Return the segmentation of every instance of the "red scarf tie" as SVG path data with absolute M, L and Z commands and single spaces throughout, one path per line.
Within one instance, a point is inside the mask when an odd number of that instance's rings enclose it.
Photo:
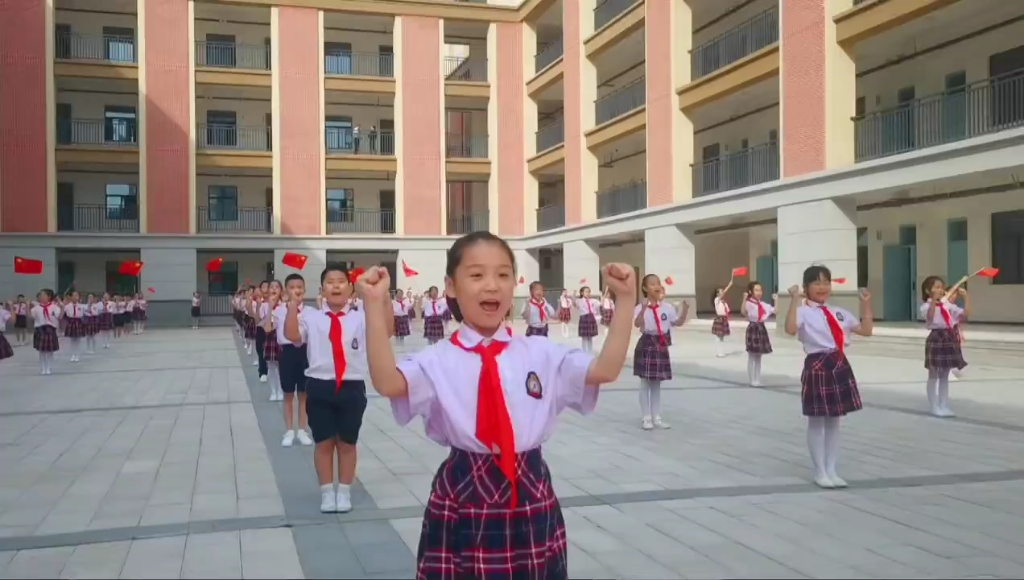
M 757 305 L 758 318 L 757 322 L 763 322 L 765 317 L 765 310 L 763 305 L 761 301 L 757 300 L 748 301 Z
M 821 309 L 824 315 L 835 343 L 837 351 L 841 354 L 843 354 L 845 340 L 843 331 L 839 324 L 834 316 L 826 306 L 822 305 Z
M 437 306 L 437 302 L 438 301 L 434 300 L 432 302 L 433 314 L 435 317 L 438 316 Z
M 588 314 L 593 315 L 592 304 L 590 299 L 585 299 L 587 307 L 588 313 Z
M 457 330 L 450 339 L 453 344 L 466 351 L 477 354 L 481 357 L 482 366 L 478 384 L 478 398 L 476 424 L 476 438 L 487 448 L 492 451 L 497 447 L 499 468 L 509 481 L 511 488 L 511 506 L 515 507 L 517 503 L 515 438 L 512 422 L 505 402 L 497 358 L 509 344 L 495 339 L 485 346 L 482 342 L 472 348 L 468 348 L 459 341 L 459 334 Z
M 653 316 L 658 334 L 659 341 L 662 345 L 666 345 L 666 341 L 661 324 L 659 312 L 660 304 L 649 304 L 648 308 L 652 311 Z
M 341 322 L 341 318 L 345 316 L 345 312 L 333 313 L 327 310 L 326 313 L 330 319 L 329 339 L 331 344 L 333 360 L 335 369 L 336 387 L 337 394 L 340 390 L 347 364 L 343 346 L 343 330 Z
M 948 329 L 952 329 L 953 327 L 950 315 L 946 307 L 942 302 L 937 303 L 937 307 Z
M 544 302 L 538 302 L 531 299 L 530 303 L 538 309 L 539 313 L 540 321 L 542 324 L 546 322 L 546 314 L 544 306 Z
M 45 306 L 43 306 L 44 318 L 47 322 L 51 322 L 50 310 L 50 306 L 49 304 Z

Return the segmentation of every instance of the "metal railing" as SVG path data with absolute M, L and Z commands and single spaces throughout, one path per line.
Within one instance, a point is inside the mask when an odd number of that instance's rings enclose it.
M 446 133 L 446 154 L 448 158 L 479 158 L 484 159 L 488 158 L 488 136 L 472 135 L 468 135 L 456 133 Z
M 93 36 L 71 33 L 57 32 L 54 38 L 54 58 L 60 60 L 95 60 L 119 63 L 137 63 L 137 54 L 134 36 L 107 35 Z
M 196 66 L 201 67 L 230 68 L 252 70 L 271 70 L 271 47 L 267 45 L 251 45 L 223 42 L 216 42 L 196 40 L 195 44 L 196 54 Z
M 449 214 L 447 217 L 447 228 L 446 230 L 448 235 L 460 235 L 478 231 L 489 231 L 489 211 L 478 211 L 459 215 L 453 215 Z
M 225 124 L 200 124 L 197 128 L 197 145 L 199 149 L 232 149 L 250 151 L 270 151 L 272 147 L 272 140 L 271 129 L 265 126 L 243 127 Z
M 57 206 L 57 231 L 94 232 L 114 232 L 137 233 L 139 229 L 138 207 L 109 207 L 105 205 L 97 205 L 78 204 L 69 206 Z
M 207 316 L 229 315 L 233 314 L 233 308 L 231 303 L 232 295 L 228 294 L 216 294 L 212 295 L 202 295 L 200 298 L 200 311 L 202 315 Z
M 694 197 L 742 188 L 779 179 L 779 148 L 777 142 L 770 142 L 751 147 L 711 160 L 696 164 L 693 173 L 694 178 L 693 191 Z
M 326 210 L 327 234 L 362 233 L 381 233 L 392 234 L 396 232 L 396 219 L 395 210 L 391 209 L 361 208 L 339 210 L 331 209 Z
M 963 86 L 913 100 L 888 109 L 867 114 L 855 120 L 855 155 L 858 162 L 931 147 L 1024 126 L 1024 68 L 1010 73 L 977 81 Z
M 559 228 L 565 226 L 565 209 L 564 205 L 550 205 L 536 209 L 537 229 L 538 232 Z
M 198 206 L 197 212 L 196 230 L 203 233 L 210 232 L 243 232 L 247 233 L 260 232 L 273 233 L 273 209 L 266 207 L 220 207 Z
M 134 118 L 109 118 L 107 119 L 57 119 L 56 126 L 56 141 L 58 145 L 75 144 L 99 144 L 113 146 L 133 147 L 137 145 L 137 124 Z
M 594 30 L 597 31 L 606 25 L 637 2 L 637 0 L 598 0 L 598 3 L 594 9 Z
M 691 53 L 691 65 L 694 79 L 700 78 L 742 59 L 778 41 L 779 37 L 779 25 L 778 8 L 776 7 L 765 11 L 709 41 L 693 49 Z
M 563 56 L 564 48 L 562 39 L 558 39 L 545 45 L 541 49 L 535 56 L 535 72 L 539 73 L 547 67 Z
M 536 134 L 537 146 L 537 152 L 539 153 L 552 148 L 564 142 L 564 119 L 560 117 L 559 118 L 539 129 Z
M 390 131 L 375 131 L 361 130 L 357 135 L 351 128 L 327 127 L 325 131 L 326 148 L 329 153 L 340 154 L 374 155 L 395 156 L 395 134 Z
M 599 125 L 644 106 L 646 102 L 646 77 L 641 77 L 599 98 L 595 102 L 596 124 Z
M 458 81 L 487 82 L 487 58 L 445 56 L 443 59 L 443 73 L 445 80 Z
M 645 209 L 647 200 L 647 185 L 646 180 L 639 180 L 617 185 L 597 193 L 597 215 L 599 219 Z
M 335 52 L 325 55 L 325 74 L 328 75 L 385 77 L 390 78 L 394 76 L 394 55 L 390 53 Z

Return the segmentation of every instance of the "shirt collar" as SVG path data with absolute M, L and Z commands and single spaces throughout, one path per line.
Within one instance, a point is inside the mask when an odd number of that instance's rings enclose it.
M 490 340 L 496 340 L 500 342 L 511 342 L 511 337 L 505 327 L 501 326 L 490 339 L 486 339 L 468 324 L 463 323 L 458 329 L 459 339 L 460 343 L 467 349 L 472 349 L 482 342 Z

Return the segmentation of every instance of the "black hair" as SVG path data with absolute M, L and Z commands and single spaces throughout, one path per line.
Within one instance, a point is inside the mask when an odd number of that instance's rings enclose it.
M 751 280 L 747 286 L 747 293 L 748 297 L 753 296 L 755 287 L 761 286 L 760 282 L 755 280 Z
M 926 277 L 921 286 L 922 300 L 927 303 L 930 299 L 930 291 L 936 282 L 940 282 L 945 283 L 942 277 L 933 275 Z
M 438 287 L 436 286 L 430 286 L 427 291 L 428 294 L 428 296 L 431 291 L 439 291 Z
M 49 288 L 44 288 L 40 289 L 39 294 L 41 294 L 46 295 L 50 300 L 54 300 L 55 294 L 53 290 Z
M 822 279 L 831 282 L 832 276 L 830 269 L 823 265 L 813 265 L 804 270 L 803 276 L 803 285 L 806 294 L 807 287 L 811 284 Z
M 338 272 L 342 273 L 347 283 L 349 279 L 349 271 L 346 265 L 338 262 L 331 262 L 326 265 L 320 276 L 320 285 L 323 286 L 326 276 L 330 272 Z
M 578 296 L 582 298 L 585 290 L 590 290 L 589 286 L 581 286 L 578 293 Z
M 512 264 L 513 272 L 515 272 L 516 266 L 514 254 L 507 242 L 496 235 L 486 231 L 477 231 L 465 235 L 457 239 L 447 252 L 445 273 L 448 279 L 454 280 L 455 273 L 462 260 L 465 251 L 472 246 L 482 243 L 489 243 L 498 245 L 507 255 Z M 456 300 L 446 295 L 446 303 L 454 319 L 459 323 L 463 322 L 463 316 Z
M 534 293 L 535 288 L 540 287 L 543 291 L 543 286 L 541 282 L 539 281 L 534 281 L 530 283 L 529 287 L 529 291 L 532 296 L 533 291 Z
M 292 273 L 285 277 L 284 284 L 286 288 L 288 283 L 294 280 L 298 280 L 303 282 L 304 285 L 305 281 L 302 275 L 298 273 Z
M 17 297 L 18 298 L 23 299 L 26 297 L 22 294 L 18 294 Z
M 641 284 L 641 292 L 643 297 L 647 299 L 648 293 L 646 287 L 649 279 L 654 278 L 658 278 L 658 276 L 654 274 L 648 274 L 643 277 Z

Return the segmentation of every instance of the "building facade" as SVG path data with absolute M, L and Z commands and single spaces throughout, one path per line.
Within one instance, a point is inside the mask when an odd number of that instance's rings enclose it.
M 850 282 L 837 288 L 839 301 L 852 300 L 858 286 L 871 289 L 878 316 L 887 321 L 914 321 L 920 281 L 932 273 L 952 279 L 990 265 L 1001 269 L 997 279 L 971 281 L 976 321 L 1024 323 L 1024 3 L 987 0 L 494 0 L 22 0 L 0 4 L 0 299 L 48 287 L 99 291 L 153 288 L 150 311 L 159 324 L 185 321 L 193 290 L 202 292 L 206 312 L 220 313 L 236 285 L 291 272 L 279 259 L 290 250 L 309 255 L 308 276 L 328 261 L 388 265 L 397 288 L 420 290 L 443 283 L 444 253 L 455 235 L 486 228 L 510 240 L 522 277 L 556 288 L 600 287 L 599 263 L 615 260 L 674 280 L 669 293 L 695 301 L 698 312 L 710 309 L 712 290 L 727 283 L 732 267 L 750 266 L 750 279 L 783 293 L 811 263 L 821 262 Z M 43 276 L 13 275 L 14 256 L 43 260 Z M 126 258 L 146 263 L 140 279 L 118 277 L 117 265 Z M 225 258 L 221 272 L 207 273 L 203 265 L 213 257 Z

